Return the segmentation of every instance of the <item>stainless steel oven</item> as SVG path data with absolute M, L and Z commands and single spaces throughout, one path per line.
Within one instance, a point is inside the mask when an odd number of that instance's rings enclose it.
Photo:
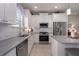
M 40 43 L 41 41 L 45 42 L 43 41 L 49 42 L 49 33 L 47 32 L 40 32 L 39 35 L 39 39 Z
M 48 28 L 48 23 L 40 23 L 40 28 Z

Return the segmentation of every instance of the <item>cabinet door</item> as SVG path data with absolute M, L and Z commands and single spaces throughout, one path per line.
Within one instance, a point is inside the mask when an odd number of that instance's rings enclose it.
M 14 3 L 5 3 L 5 20 L 10 23 L 13 24 L 17 23 L 16 22 L 16 4 Z
M 4 3 L 0 3 L 0 20 L 3 20 L 4 18 Z
M 30 55 L 32 47 L 33 47 L 33 36 L 31 36 L 30 38 L 29 36 L 28 43 L 28 55 Z
M 28 54 L 28 40 L 26 40 L 20 44 L 16 47 L 17 55 L 18 56 L 27 56 Z
M 43 22 L 48 22 L 48 13 L 40 13 L 40 23 Z

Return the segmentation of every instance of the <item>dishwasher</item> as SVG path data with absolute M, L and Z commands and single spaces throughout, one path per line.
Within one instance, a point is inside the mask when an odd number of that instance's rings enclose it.
M 28 56 L 28 39 L 26 39 L 26 40 L 19 44 L 16 48 L 16 55 L 19 56 Z

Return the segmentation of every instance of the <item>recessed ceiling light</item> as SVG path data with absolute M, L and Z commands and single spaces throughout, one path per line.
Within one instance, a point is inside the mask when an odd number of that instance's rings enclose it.
M 39 7 L 35 6 L 34 8 L 37 9 Z
M 70 8 L 68 9 L 67 9 L 66 13 L 67 11 L 67 15 L 70 15 L 71 13 L 71 8 Z
M 53 7 L 56 8 L 58 8 L 58 6 Z

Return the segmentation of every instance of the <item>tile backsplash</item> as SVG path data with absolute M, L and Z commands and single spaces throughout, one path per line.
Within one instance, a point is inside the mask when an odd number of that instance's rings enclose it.
M 1 25 L 0 23 L 0 40 L 4 40 L 9 38 L 14 37 L 19 35 L 19 28 L 12 27 L 7 25 Z

